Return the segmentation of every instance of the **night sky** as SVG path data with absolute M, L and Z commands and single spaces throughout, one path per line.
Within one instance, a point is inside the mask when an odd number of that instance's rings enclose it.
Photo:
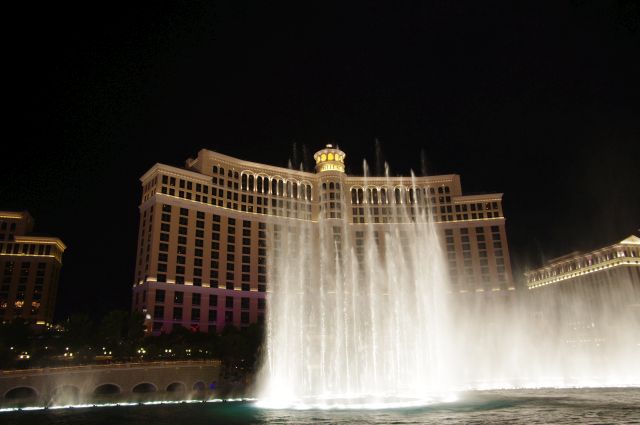
M 5 133 L 1 157 L 0 209 L 29 210 L 36 220 L 36 233 L 60 237 L 67 245 L 58 294 L 57 319 L 82 311 L 96 317 L 113 308 L 129 309 L 134 268 L 140 194 L 139 177 L 156 162 L 179 166 L 203 148 L 254 161 L 286 167 L 295 145 L 312 153 L 329 142 L 338 143 L 346 153 L 350 173 L 360 174 L 364 157 L 375 167 L 376 139 L 394 174 L 421 173 L 421 151 L 425 152 L 427 173 L 460 173 L 464 193 L 503 192 L 510 250 L 517 280 L 524 269 L 570 251 L 591 249 L 623 239 L 640 228 L 640 7 L 637 1 L 572 1 L 568 2 L 457 2 L 389 2 L 384 6 L 360 4 L 276 6 L 270 2 L 182 2 L 119 6 L 54 3 L 4 6 Z

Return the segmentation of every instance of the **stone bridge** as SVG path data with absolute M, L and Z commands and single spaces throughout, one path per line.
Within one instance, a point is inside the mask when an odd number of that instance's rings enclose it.
M 218 382 L 220 367 L 220 361 L 175 361 L 173 362 L 150 362 L 35 369 L 0 371 L 0 406 L 31 405 L 47 406 L 52 405 L 104 402 L 113 402 L 123 400 L 143 400 L 201 398 L 212 396 L 217 392 L 211 384 Z

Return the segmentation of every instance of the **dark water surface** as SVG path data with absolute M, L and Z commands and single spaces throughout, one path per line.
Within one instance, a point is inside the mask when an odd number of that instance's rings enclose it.
M 456 402 L 438 404 L 419 408 L 384 410 L 341 410 L 336 411 L 316 410 L 266 410 L 255 408 L 251 402 L 196 403 L 190 404 L 122 406 L 11 412 L 0 413 L 0 424 L 30 425 L 47 424 L 85 424 L 90 425 L 111 424 L 193 425 L 210 424 L 487 424 L 640 424 L 640 388 L 623 388 L 619 389 L 556 389 L 489 391 L 462 393 Z

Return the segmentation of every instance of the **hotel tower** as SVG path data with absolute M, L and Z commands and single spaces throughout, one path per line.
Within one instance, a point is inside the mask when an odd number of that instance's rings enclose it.
M 48 326 L 52 323 L 60 271 L 62 264 L 62 257 L 66 247 L 60 239 L 53 237 L 36 236 L 31 234 L 34 222 L 32 217 L 28 212 L 0 211 L 0 273 L 2 273 L 2 282 L 0 286 L 0 318 L 4 323 L 19 318 L 27 320 L 33 325 Z
M 265 293 L 270 289 L 267 266 L 270 249 L 277 245 L 279 231 L 293 221 L 317 223 L 319 219 L 334 220 L 337 228 L 348 228 L 355 241 L 356 250 L 367 226 L 373 226 L 376 243 L 384 244 L 385 226 L 412 215 L 396 213 L 401 207 L 417 213 L 419 205 L 427 208 L 437 225 L 451 280 L 451 291 L 462 297 L 490 299 L 505 298 L 515 289 L 511 272 L 501 194 L 463 195 L 459 174 L 418 177 L 388 177 L 352 176 L 345 173 L 345 153 L 331 144 L 314 154 L 316 172 L 305 172 L 241 160 L 205 149 L 199 151 L 196 158 L 187 160 L 184 168 L 155 163 L 141 178 L 142 194 L 132 308 L 145 314 L 147 330 L 154 333 L 169 332 L 177 325 L 201 331 L 219 332 L 226 326 L 244 327 L 265 320 Z

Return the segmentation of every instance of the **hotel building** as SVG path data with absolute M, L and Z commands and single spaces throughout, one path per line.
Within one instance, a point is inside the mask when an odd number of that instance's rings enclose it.
M 0 211 L 0 271 L 2 278 L 0 289 L 0 318 L 5 322 L 18 318 L 23 318 L 36 325 L 50 325 L 53 318 L 59 275 L 62 264 L 62 256 L 66 248 L 60 239 L 54 237 L 30 236 L 33 228 L 33 219 L 27 211 L 19 212 Z
M 632 235 L 617 243 L 586 253 L 576 252 L 551 260 L 543 267 L 525 272 L 526 283 L 537 319 L 567 328 L 575 339 L 585 342 L 601 341 L 605 336 L 612 333 L 603 331 L 607 327 L 622 323 L 627 326 L 635 320 L 636 326 L 640 326 L 640 238 Z
M 157 163 L 141 177 L 142 193 L 132 309 L 146 314 L 148 331 L 169 333 L 174 325 L 181 325 L 195 330 L 220 332 L 226 325 L 241 327 L 264 320 L 265 293 L 268 289 L 267 260 L 270 235 L 293 220 L 316 223 L 320 220 L 335 220 L 337 226 L 347 224 L 357 243 L 370 225 L 381 230 L 373 233 L 384 243 L 384 226 L 408 216 L 397 213 L 401 207 L 415 215 L 412 205 L 427 205 L 438 226 L 451 278 L 451 291 L 466 297 L 499 297 L 511 294 L 514 289 L 508 250 L 501 194 L 463 195 L 459 176 L 454 174 L 422 177 L 373 177 L 351 176 L 345 173 L 345 152 L 329 145 L 315 154 L 316 172 L 306 172 L 245 161 L 204 149 L 199 151 L 196 159 L 187 159 L 184 169 Z

